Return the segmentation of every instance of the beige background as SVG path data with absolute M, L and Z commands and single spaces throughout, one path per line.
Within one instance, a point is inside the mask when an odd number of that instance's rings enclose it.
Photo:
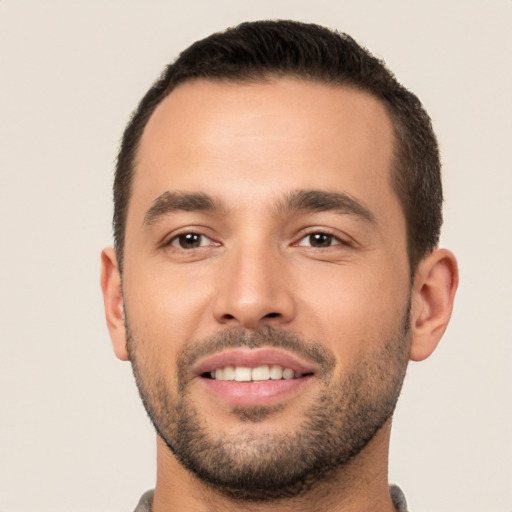
M 0 2 L 0 464 L 0 512 L 131 511 L 142 491 L 154 485 L 154 437 L 133 385 L 129 366 L 115 360 L 104 324 L 98 280 L 100 248 L 110 243 L 111 179 L 117 144 L 130 112 L 165 64 L 196 39 L 244 20 L 281 17 L 321 23 L 348 32 L 388 62 L 401 81 L 418 94 L 432 116 L 442 148 L 446 197 L 444 245 L 458 254 L 462 279 L 453 321 L 440 347 L 429 361 L 411 365 L 396 415 L 391 450 L 390 478 L 404 487 L 412 512 L 512 512 L 512 328 L 512 146 L 512 0 L 441 0 L 417 2 L 410 0 L 273 0 L 147 1 L 4 0 Z

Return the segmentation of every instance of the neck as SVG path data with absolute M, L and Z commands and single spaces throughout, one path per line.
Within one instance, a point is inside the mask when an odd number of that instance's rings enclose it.
M 388 420 L 366 447 L 348 463 L 327 479 L 296 497 L 258 502 L 242 502 L 227 496 L 199 480 L 180 464 L 161 438 L 157 437 L 157 481 L 152 512 L 165 512 L 173 510 L 193 510 L 199 512 L 237 512 L 241 509 L 248 512 L 331 512 L 395 512 L 389 493 L 387 472 L 390 429 L 390 420 Z

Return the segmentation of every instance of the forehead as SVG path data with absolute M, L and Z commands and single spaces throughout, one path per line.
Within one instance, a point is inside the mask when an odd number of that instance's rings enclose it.
M 390 176 L 394 139 L 390 118 L 381 102 L 369 94 L 354 89 L 289 78 L 282 78 L 256 83 L 215 82 L 202 80 L 188 82 L 177 87 L 156 109 L 143 132 L 136 161 L 131 200 L 148 205 L 165 190 L 201 191 L 234 199 L 249 189 L 254 197 L 277 196 L 287 188 L 326 189 L 352 194 L 370 202 L 382 196 L 383 191 L 392 196 Z

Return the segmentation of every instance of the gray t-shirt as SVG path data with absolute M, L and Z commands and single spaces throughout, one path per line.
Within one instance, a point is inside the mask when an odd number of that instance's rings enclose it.
M 403 493 L 399 487 L 395 485 L 390 485 L 390 494 L 397 512 L 408 512 L 407 505 L 405 497 Z M 154 491 L 150 490 L 143 494 L 134 512 L 151 512 L 151 508 L 153 499 Z

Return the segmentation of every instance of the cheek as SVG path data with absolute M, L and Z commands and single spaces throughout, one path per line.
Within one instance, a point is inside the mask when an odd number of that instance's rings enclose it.
M 202 286 L 194 279 L 179 274 L 171 275 L 165 269 L 155 272 L 139 272 L 135 275 L 127 275 L 124 283 L 125 305 L 134 337 L 139 343 L 151 344 L 151 350 L 159 353 L 164 357 L 174 357 L 187 341 L 196 337 L 205 316 L 205 310 L 209 307 L 208 290 L 206 286 Z
M 315 281 L 302 280 L 300 286 L 301 331 L 308 337 L 319 340 L 331 349 L 336 356 L 340 368 L 345 368 L 367 355 L 380 350 L 389 338 L 395 335 L 402 325 L 409 295 L 407 279 L 391 279 L 393 272 L 372 271 L 365 267 L 353 265 L 344 267 L 317 269 Z M 325 285 L 319 286 L 322 281 Z

